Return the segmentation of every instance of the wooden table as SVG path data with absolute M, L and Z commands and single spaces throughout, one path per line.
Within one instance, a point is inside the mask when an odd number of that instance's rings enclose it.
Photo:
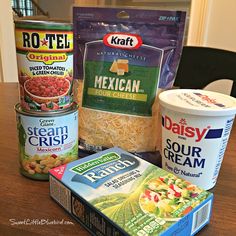
M 34 235 L 53 236 L 63 235 L 67 236 L 85 236 L 90 234 L 77 223 L 60 207 L 49 197 L 49 182 L 44 182 L 31 180 L 20 175 L 18 169 L 18 154 L 15 115 L 14 106 L 18 101 L 18 88 L 16 83 L 0 83 L 0 132 L 1 136 L 0 141 L 0 148 L 1 152 L 0 157 L 0 218 L 0 236 L 10 236 L 15 235 L 30 236 Z M 231 236 L 236 235 L 236 138 L 236 124 L 235 122 L 229 141 L 216 187 L 212 191 L 214 194 L 213 212 L 210 224 L 198 233 L 198 236 Z

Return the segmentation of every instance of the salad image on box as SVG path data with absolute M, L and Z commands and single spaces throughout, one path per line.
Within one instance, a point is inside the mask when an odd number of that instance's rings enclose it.
M 94 235 L 135 235 L 139 236 L 160 235 L 194 235 L 205 225 L 209 223 L 212 205 L 213 194 L 202 189 L 182 179 L 119 148 L 115 147 L 87 157 L 55 168 L 50 171 L 50 196 L 57 202 Z

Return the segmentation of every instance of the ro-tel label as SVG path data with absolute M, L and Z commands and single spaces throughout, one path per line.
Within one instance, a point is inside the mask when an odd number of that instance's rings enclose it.
M 104 35 L 103 40 L 99 40 L 86 43 L 85 47 L 84 62 L 84 79 L 83 102 L 82 106 L 87 108 L 111 112 L 135 115 L 144 116 L 151 116 L 153 112 L 151 108 L 155 98 L 160 74 L 160 67 L 163 54 L 163 50 L 158 48 L 143 44 L 140 36 L 134 34 L 116 33 L 111 33 Z
M 65 62 L 68 58 L 68 54 L 71 54 L 73 49 L 73 31 L 67 31 L 45 30 L 38 30 L 24 29 L 18 28 L 15 33 L 16 39 L 16 48 L 18 53 L 25 54 L 28 61 L 41 62 L 47 65 L 51 65 L 56 62 Z
M 135 158 L 129 155 L 123 154 L 120 155 L 114 152 L 110 152 L 103 155 L 95 159 L 88 161 L 73 167 L 69 170 L 76 174 L 72 179 L 72 181 L 75 181 L 83 183 L 93 188 L 97 188 L 107 181 L 108 180 L 112 179 L 112 177 L 125 173 L 134 169 L 138 167 L 139 165 L 139 161 Z
M 223 129 L 221 124 L 217 127 L 221 128 L 212 128 L 210 124 L 205 124 L 205 122 L 192 122 L 190 116 L 184 115 L 182 113 L 174 114 L 168 112 L 168 114 L 163 113 L 162 119 L 163 135 L 163 147 L 162 152 L 163 168 L 173 172 L 176 174 L 193 182 L 199 184 L 198 182 L 194 182 L 194 178 L 209 178 L 207 171 L 211 172 L 210 170 L 214 168 L 214 163 L 216 162 L 218 154 L 218 147 L 216 146 L 220 145 L 222 134 L 223 136 Z M 211 156 L 214 156 L 215 160 L 211 160 Z M 215 152 L 215 156 L 211 154 Z M 217 150 L 214 150 L 215 147 Z

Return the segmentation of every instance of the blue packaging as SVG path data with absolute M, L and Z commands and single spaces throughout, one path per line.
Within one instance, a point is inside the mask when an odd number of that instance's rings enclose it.
M 182 50 L 186 13 L 182 11 L 170 11 L 150 9 L 89 7 L 73 7 L 74 54 L 74 82 L 77 86 L 80 124 L 79 131 L 79 145 L 80 149 L 91 153 L 117 146 L 150 160 L 153 155 L 157 164 L 159 158 L 160 142 L 160 121 L 158 117 L 158 92 L 172 87 Z
M 194 235 L 210 221 L 213 198 L 213 194 L 198 187 L 142 159 L 119 148 L 115 147 L 55 168 L 50 171 L 50 196 L 80 223 L 93 235 L 121 235 L 144 236 L 167 236 L 174 235 L 179 236 Z

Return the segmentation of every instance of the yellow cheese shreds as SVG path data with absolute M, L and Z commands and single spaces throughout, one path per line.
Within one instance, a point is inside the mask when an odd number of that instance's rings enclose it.
M 79 106 L 79 138 L 84 140 L 86 144 L 97 146 L 109 147 L 118 146 L 128 151 L 133 152 L 137 152 L 154 151 L 158 149 L 157 145 L 159 141 L 160 132 L 160 128 L 158 126 L 158 106 L 156 101 L 153 106 L 153 117 L 139 117 L 107 112 L 103 111 L 89 109 Z M 78 100 L 80 104 L 82 100 L 82 82 L 79 82 L 78 91 Z

